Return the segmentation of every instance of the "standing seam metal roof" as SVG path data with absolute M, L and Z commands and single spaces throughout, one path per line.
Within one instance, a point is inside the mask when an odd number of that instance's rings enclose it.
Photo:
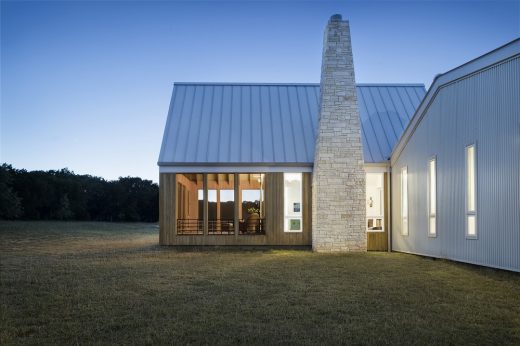
M 300 164 L 311 165 L 314 161 L 314 150 L 319 114 L 320 84 L 256 84 L 234 83 L 175 83 L 159 158 L 159 165 L 218 164 Z M 358 84 L 357 88 L 365 163 L 386 162 L 392 151 L 426 92 L 423 84 Z

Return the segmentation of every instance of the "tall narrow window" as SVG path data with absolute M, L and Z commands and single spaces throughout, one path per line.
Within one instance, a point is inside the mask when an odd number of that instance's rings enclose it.
M 429 201 L 428 205 L 429 213 L 429 220 L 428 235 L 432 237 L 436 237 L 436 160 L 437 159 L 433 158 L 429 160 L 428 167 L 428 191 Z
M 476 209 L 477 211 L 476 204 L 476 158 L 476 150 L 475 143 L 466 147 L 466 236 L 469 238 L 477 238 L 477 224 L 476 220 L 477 216 Z
M 238 214 L 239 222 L 239 234 L 244 235 L 261 235 L 265 234 L 265 174 L 261 173 L 248 173 L 246 174 L 239 174 L 239 202 Z
M 217 173 L 213 174 L 207 174 L 208 194 L 208 234 L 213 235 L 231 235 L 235 233 L 234 216 L 235 207 L 234 192 L 234 174 L 224 173 Z
M 407 166 L 401 168 L 401 231 L 402 235 L 408 235 L 408 185 L 407 170 Z
M 204 217 L 203 213 L 204 193 L 203 174 L 176 174 L 177 194 L 177 234 L 182 235 L 202 235 L 204 232 Z
M 284 232 L 302 232 L 302 173 L 284 173 Z

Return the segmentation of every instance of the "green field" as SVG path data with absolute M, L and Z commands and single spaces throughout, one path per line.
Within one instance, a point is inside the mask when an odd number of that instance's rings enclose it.
M 291 344 L 515 344 L 520 345 L 520 274 L 396 253 L 318 254 L 302 250 L 206 249 L 188 248 L 178 249 L 158 246 L 158 229 L 156 225 L 65 222 L 0 222 L 1 286 L 0 344 Z

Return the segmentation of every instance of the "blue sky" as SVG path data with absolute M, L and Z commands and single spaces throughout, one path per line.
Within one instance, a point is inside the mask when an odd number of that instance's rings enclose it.
M 129 175 L 158 180 L 157 162 L 173 81 L 272 82 L 319 82 L 323 29 L 330 15 L 337 13 L 350 20 L 357 82 L 382 82 L 387 83 L 420 82 L 429 86 L 435 74 L 444 72 L 520 36 L 520 2 L 516 1 L 385 1 L 381 2 L 363 1 L 202 2 L 132 1 L 51 2 L 1 1 L 1 88 L 0 161 L 31 170 L 69 168 L 78 173 L 87 173 L 111 179 Z

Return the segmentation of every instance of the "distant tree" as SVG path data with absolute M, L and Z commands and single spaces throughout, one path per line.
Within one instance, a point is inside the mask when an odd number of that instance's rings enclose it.
M 37 220 L 41 219 L 115 221 L 133 221 L 156 222 L 158 218 L 158 185 L 149 180 L 145 180 L 135 177 L 122 177 L 114 181 L 107 181 L 102 178 L 89 175 L 78 175 L 66 168 L 58 170 L 42 171 L 29 171 L 12 168 L 10 165 L 4 164 L 0 173 L 0 218 L 21 218 L 31 220 Z
M 68 220 L 72 218 L 74 214 L 73 213 L 70 208 L 70 203 L 67 194 L 64 194 L 60 199 L 58 210 L 57 209 L 56 215 L 57 219 L 62 220 Z
M 22 206 L 21 199 L 13 189 L 12 186 L 12 166 L 3 163 L 0 167 L 0 219 L 15 219 L 20 217 L 22 213 Z

